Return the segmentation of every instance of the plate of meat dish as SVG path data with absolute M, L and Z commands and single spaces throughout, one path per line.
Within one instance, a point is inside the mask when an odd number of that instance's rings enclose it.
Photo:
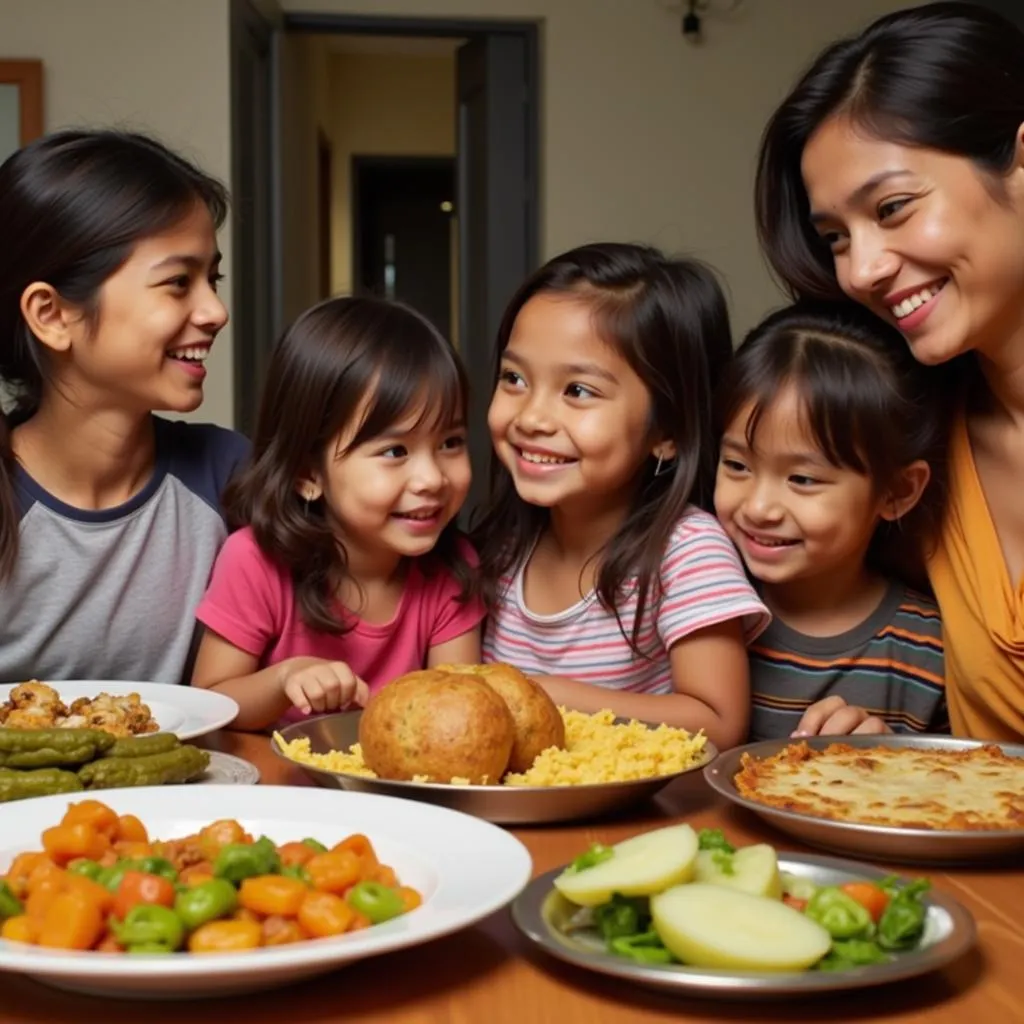
M 139 736 L 158 731 L 172 733 L 182 740 L 203 735 L 228 725 L 237 714 L 237 704 L 231 699 L 214 691 L 167 684 L 102 680 L 46 682 L 32 681 L 0 686 L 0 727 L 14 729 L 99 729 L 120 737 Z

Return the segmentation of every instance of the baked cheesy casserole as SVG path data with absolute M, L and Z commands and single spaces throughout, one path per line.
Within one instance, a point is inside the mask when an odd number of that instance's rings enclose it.
M 790 744 L 769 758 L 757 759 L 745 753 L 733 781 L 740 796 L 774 808 L 837 821 L 934 830 L 1001 830 L 1024 829 L 1024 758 L 1009 757 L 995 744 L 964 750 L 927 749 L 904 747 L 856 747 L 836 742 L 818 751 L 801 742 Z

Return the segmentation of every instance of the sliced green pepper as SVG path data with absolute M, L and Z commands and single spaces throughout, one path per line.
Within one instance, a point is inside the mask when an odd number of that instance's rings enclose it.
M 585 870 L 610 859 L 614 856 L 614 848 L 598 843 L 592 843 L 587 851 L 574 859 L 569 866 L 568 872 L 575 873 Z
M 238 896 L 237 891 L 232 883 L 223 878 L 215 878 L 178 893 L 175 900 L 174 910 L 186 928 L 191 931 L 208 922 L 227 916 L 235 910 L 238 904 Z
M 0 881 L 0 921 L 10 917 L 18 916 L 23 913 L 23 905 L 5 881 Z
M 86 877 L 94 881 L 98 879 L 102 871 L 104 870 L 98 862 L 85 858 L 79 858 L 69 864 L 67 868 L 68 872 Z
M 646 930 L 650 922 L 649 905 L 648 901 L 642 898 L 632 898 L 614 894 L 609 902 L 594 908 L 594 920 L 603 938 L 609 943 L 613 938 L 635 935 Z
M 873 921 L 868 911 L 859 903 L 836 886 L 828 886 L 820 889 L 811 897 L 805 910 L 806 916 L 822 925 L 834 939 L 870 938 L 874 932 Z
M 855 967 L 887 962 L 891 959 L 874 940 L 851 939 L 835 941 L 830 951 L 816 966 L 818 970 L 833 971 L 847 970 Z
M 352 886 L 347 895 L 347 901 L 352 908 L 367 917 L 374 925 L 404 914 L 405 904 L 397 890 L 376 882 L 364 881 Z
M 280 875 L 287 877 L 295 878 L 307 885 L 313 885 L 308 871 L 303 865 L 295 864 L 281 866 Z
M 919 879 L 902 888 L 891 890 L 892 894 L 890 901 L 878 923 L 878 944 L 885 949 L 892 950 L 908 949 L 915 946 L 923 933 L 926 921 L 927 911 L 921 899 L 924 892 L 930 888 L 930 882 L 926 879 Z
M 729 853 L 735 853 L 735 847 L 727 841 L 723 829 L 709 829 L 705 828 L 698 831 L 698 845 L 700 850 L 719 850 Z
M 300 841 L 302 844 L 312 849 L 318 853 L 324 853 L 328 852 L 328 848 L 320 841 L 314 838 L 307 837 Z
M 262 837 L 253 844 L 236 843 L 224 845 L 214 863 L 214 875 L 237 884 L 247 878 L 279 873 L 281 865 L 280 858 L 274 845 L 267 837 Z
M 723 875 L 728 876 L 735 875 L 734 857 L 734 853 L 723 848 L 717 848 L 713 850 L 711 858 L 714 864 Z
M 172 882 L 176 882 L 178 877 L 178 871 L 168 859 L 157 857 L 145 857 L 131 861 L 129 870 L 133 870 L 162 877 Z
M 141 904 L 132 908 L 120 924 L 115 917 L 110 919 L 110 926 L 119 944 L 129 952 L 172 952 L 181 947 L 185 936 L 185 927 L 178 915 L 171 909 L 156 904 Z
M 609 950 L 617 955 L 629 958 L 641 963 L 664 964 L 672 962 L 673 956 L 664 946 L 656 931 L 652 930 L 638 934 L 614 938 L 609 943 Z

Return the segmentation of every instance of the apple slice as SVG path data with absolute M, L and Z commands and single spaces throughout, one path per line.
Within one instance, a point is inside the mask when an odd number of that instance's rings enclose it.
M 732 854 L 717 850 L 703 850 L 698 855 L 695 867 L 695 881 L 732 888 L 758 896 L 781 899 L 782 887 L 776 850 L 768 844 L 758 844 L 739 848 Z
M 642 834 L 620 842 L 611 848 L 611 856 L 590 867 L 575 872 L 569 867 L 553 880 L 555 888 L 567 899 L 580 906 L 595 906 L 608 902 L 616 892 L 624 896 L 648 896 L 692 879 L 698 849 L 697 833 L 686 824 L 665 828 Z
M 683 963 L 696 967 L 774 972 L 798 971 L 810 968 L 830 950 L 833 939 L 822 926 L 780 901 L 720 886 L 696 883 L 674 887 L 651 898 L 650 905 L 654 927 L 666 947 Z

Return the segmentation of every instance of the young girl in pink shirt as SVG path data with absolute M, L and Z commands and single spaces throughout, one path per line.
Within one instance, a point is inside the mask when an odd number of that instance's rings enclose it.
M 472 593 L 472 550 L 459 534 L 454 521 L 469 489 L 471 474 L 466 442 L 467 383 L 456 352 L 422 316 L 400 305 L 371 298 L 333 298 L 306 311 L 285 334 L 271 358 L 256 430 L 252 465 L 225 496 L 231 523 L 240 528 L 227 539 L 196 615 L 204 629 L 192 685 L 219 690 L 239 702 L 238 728 L 262 729 L 281 719 L 365 704 L 369 695 L 403 673 L 445 662 L 479 662 L 482 606 Z

